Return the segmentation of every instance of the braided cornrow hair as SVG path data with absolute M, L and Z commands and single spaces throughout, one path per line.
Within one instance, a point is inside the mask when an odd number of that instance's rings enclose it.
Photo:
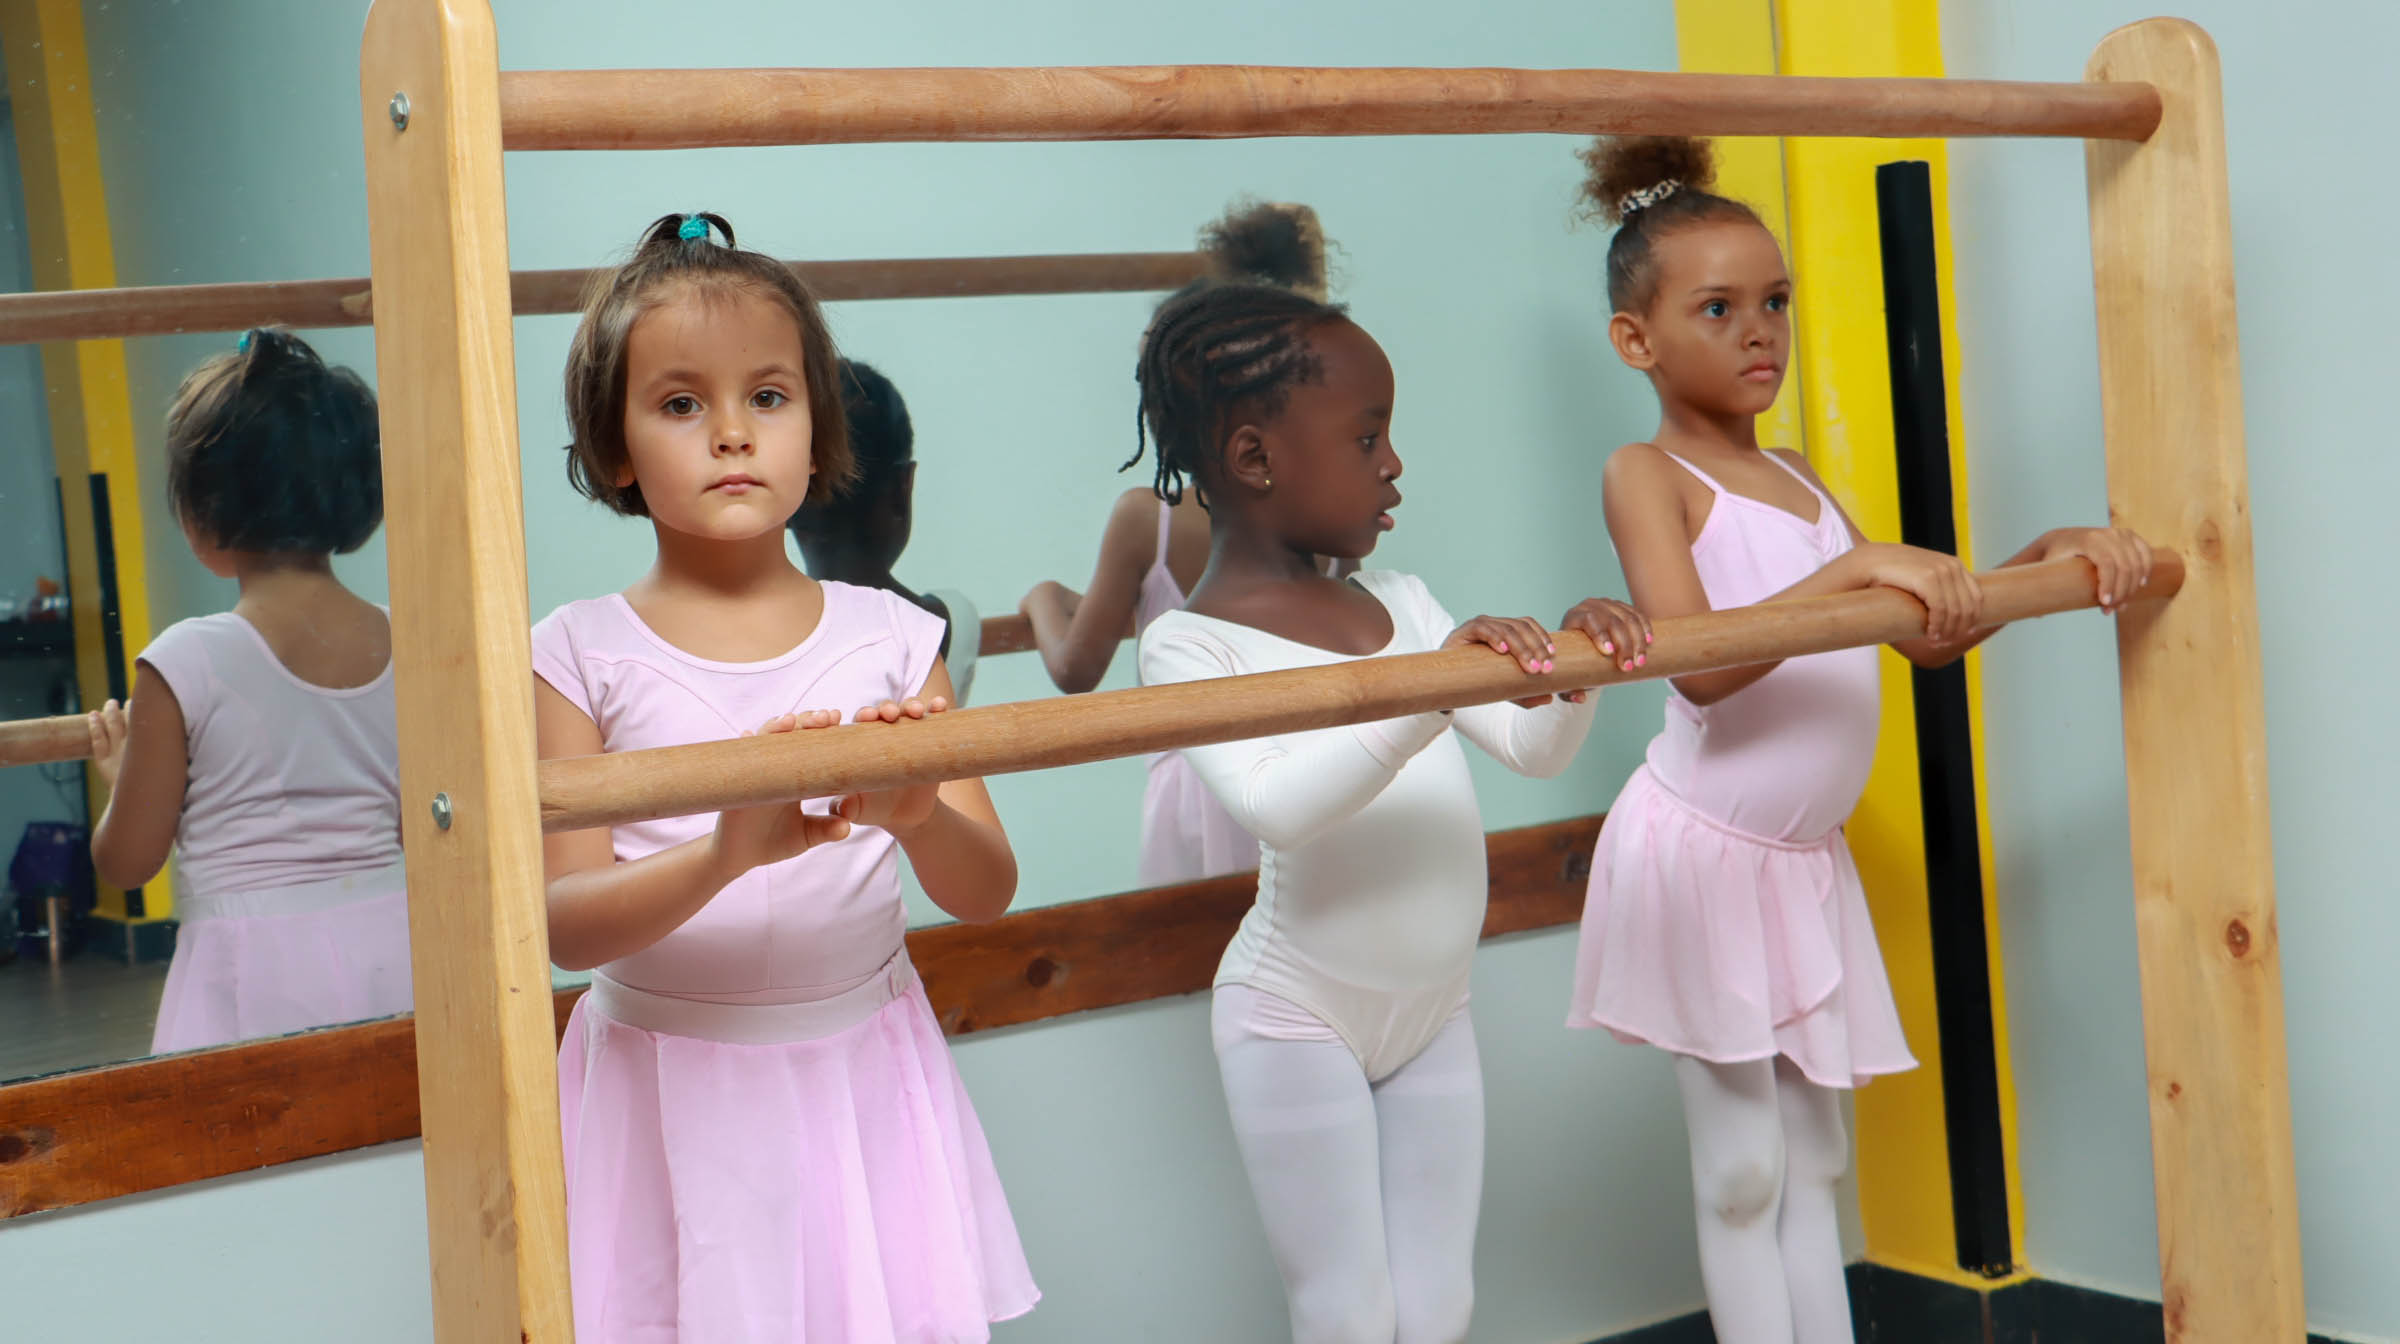
M 1179 503 L 1187 479 L 1198 488 L 1204 506 L 1207 501 L 1207 464 L 1237 414 L 1247 409 L 1267 418 L 1282 412 L 1291 388 L 1321 376 L 1321 363 L 1308 337 L 1317 326 L 1346 317 L 1344 307 L 1275 286 L 1251 283 L 1215 283 L 1180 294 L 1160 308 L 1143 343 L 1138 368 L 1137 450 L 1119 469 L 1131 469 L 1154 442 L 1156 466 L 1154 490 L 1166 503 Z

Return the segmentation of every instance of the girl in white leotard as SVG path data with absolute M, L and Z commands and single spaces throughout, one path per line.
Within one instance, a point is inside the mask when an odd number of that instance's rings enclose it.
M 1589 728 L 1590 706 L 1538 698 L 1184 751 L 1212 795 L 1262 843 L 1259 894 L 1218 972 L 1211 1024 L 1234 1130 L 1288 1292 L 1296 1341 L 1455 1341 L 1466 1334 L 1482 1159 L 1482 1090 L 1466 992 L 1487 893 L 1482 824 L 1455 727 L 1489 753 L 1524 774 L 1549 775 L 1566 766 Z M 1162 308 L 1145 345 L 1140 374 L 1144 423 L 1158 445 L 1160 495 L 1173 500 L 1189 478 L 1209 507 L 1211 558 L 1184 609 L 1159 616 L 1140 640 L 1144 682 L 1180 682 L 1466 644 L 1493 646 L 1531 673 L 1550 667 L 1551 635 L 1533 619 L 1479 617 L 1458 628 L 1417 578 L 1379 570 L 1337 580 L 1318 569 L 1317 556 L 1364 557 L 1392 523 L 1401 466 L 1388 437 L 1394 379 L 1380 347 L 1337 308 L 1272 286 L 1220 285 L 1177 298 Z M 1564 621 L 1634 664 L 1648 635 L 1640 617 L 1620 603 L 1583 602 Z

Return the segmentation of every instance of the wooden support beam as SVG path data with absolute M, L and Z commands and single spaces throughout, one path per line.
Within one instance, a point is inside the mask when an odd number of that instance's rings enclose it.
M 401 1017 L 37 1079 L 0 1088 L 0 1220 L 418 1136 L 420 1127 L 416 1041 L 409 1018 Z M 1255 893 L 1255 875 L 1244 874 L 1021 911 L 984 925 L 942 924 L 910 932 L 908 948 L 946 1033 L 955 1036 L 1204 990 Z M 1489 834 L 1486 938 L 1573 924 L 1580 916 L 1600 814 Z M 553 1031 L 562 1029 L 580 988 L 551 995 Z
M 2100 44 L 2086 71 L 2092 81 L 2145 81 L 2160 90 L 2165 116 L 2147 144 L 2094 143 L 2087 149 L 2102 404 L 2113 518 L 2187 557 L 2188 583 L 2175 603 L 2130 610 L 2118 624 L 2128 798 L 2167 1338 L 2185 1344 L 2300 1344 L 2306 1329 L 2268 804 L 2268 762 L 2247 486 L 2220 67 L 2212 40 L 2190 22 L 2157 18 L 2118 30 Z
M 402 791 L 419 1054 L 440 1066 L 419 1071 L 436 1339 L 445 1344 L 552 1344 L 572 1338 L 543 868 L 535 784 L 529 633 L 493 16 L 484 0 L 374 0 L 366 21 L 360 66 L 373 281 L 385 301 L 375 319 L 384 467 Z
M 197 332 L 237 331 L 268 324 L 320 330 L 373 324 L 372 284 L 366 276 L 340 279 L 45 291 L 0 295 L 0 345 Z M 1158 291 L 1176 289 L 1207 273 L 1208 260 L 1199 252 L 1140 252 L 987 257 L 883 259 L 789 262 L 823 302 Z M 511 307 L 515 316 L 576 313 L 596 269 L 522 270 L 510 274 Z
M 884 142 L 1027 141 L 1505 133 L 1838 136 L 2016 136 L 2144 138 L 2159 121 L 2158 94 L 2144 85 L 2039 84 L 1935 79 L 1821 78 L 1584 70 L 1150 66 L 1146 67 L 517 71 L 502 75 L 503 134 L 509 150 L 609 150 Z
M 547 761 L 539 765 L 543 825 L 550 831 L 567 831 L 755 804 L 1071 765 L 1129 755 L 1375 720 L 1520 696 L 1679 675 L 1921 635 L 1926 613 L 1914 597 L 1882 588 L 1659 621 L 1646 667 L 1623 673 L 1581 635 L 1560 638 L 1553 673 L 1528 678 L 1505 656 L 1480 648 L 1346 661 L 1326 666 L 957 710 L 920 722 L 855 726 Z M 2072 559 L 1982 574 L 1986 618 L 1995 624 L 2095 605 L 2096 583 L 2089 561 Z M 2160 552 L 2146 595 L 2163 600 L 2177 592 L 2183 572 L 2175 554 Z

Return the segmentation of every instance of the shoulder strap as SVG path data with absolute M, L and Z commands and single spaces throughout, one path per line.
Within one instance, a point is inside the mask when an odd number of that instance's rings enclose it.
M 1173 506 L 1163 498 L 1159 502 L 1159 521 L 1153 568 L 1160 568 L 1166 565 L 1170 546 Z
M 1685 459 L 1661 446 L 1658 451 L 1669 458 L 1698 480 L 1714 494 L 1722 495 L 1729 492 L 1718 482 Z
M 1833 506 L 1828 492 L 1821 488 L 1810 479 L 1807 473 L 1792 465 L 1781 453 L 1769 450 L 1763 454 L 1790 474 L 1814 496 L 1819 499 L 1822 511 L 1821 519 L 1835 516 L 1838 512 Z

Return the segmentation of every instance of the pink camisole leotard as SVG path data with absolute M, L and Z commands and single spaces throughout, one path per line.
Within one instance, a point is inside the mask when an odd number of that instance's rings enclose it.
M 1868 647 L 1788 659 L 1745 689 L 1705 707 L 1671 695 L 1662 730 L 1611 809 L 1597 846 L 1582 925 L 1569 1025 L 1607 1028 L 1619 1036 L 1721 1064 L 1784 1055 L 1820 1085 L 1843 1087 L 1912 1067 L 1860 883 L 1841 828 L 1861 796 L 1875 752 L 1880 710 L 1878 652 Z M 1674 459 L 1710 490 L 1713 504 L 1690 553 L 1710 605 L 1717 610 L 1757 603 L 1809 576 L 1851 548 L 1851 537 L 1835 503 L 1789 463 L 1769 454 L 1806 486 L 1817 508 L 1814 519 L 1730 491 L 1680 458 Z

